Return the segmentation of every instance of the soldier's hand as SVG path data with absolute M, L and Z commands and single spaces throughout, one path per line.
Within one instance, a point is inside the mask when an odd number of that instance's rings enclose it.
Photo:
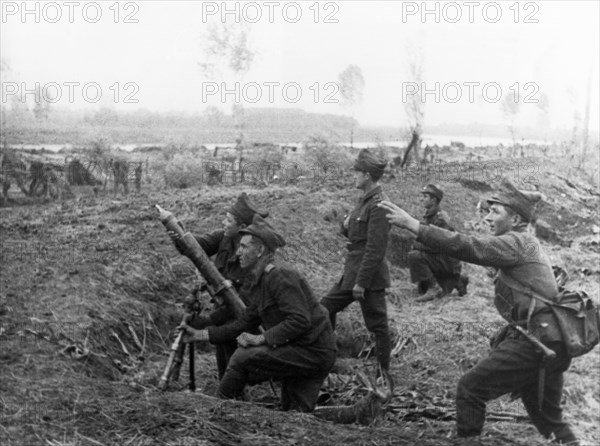
M 363 300 L 364 298 L 364 296 L 365 288 L 364 288 L 357 284 L 355 284 L 352 291 L 353 295 L 353 298 L 356 300 Z
M 242 347 L 257 346 L 265 344 L 266 340 L 262 334 L 258 335 L 254 335 L 250 333 L 244 332 L 237 337 L 238 344 Z
M 170 230 L 168 230 L 167 233 L 173 242 L 176 243 L 181 239 L 180 235 L 174 231 Z
M 408 213 L 398 206 L 388 201 L 381 201 L 377 206 L 387 211 L 387 218 L 390 223 L 397 226 L 411 230 L 413 232 L 418 232 L 419 226 L 419 222 L 408 214 Z
M 345 218 L 343 224 L 343 228 L 347 230 L 349 225 L 350 217 L 349 215 L 345 215 Z
M 191 327 L 184 322 L 177 327 L 177 329 L 183 332 L 182 342 L 187 343 L 196 342 L 209 341 L 209 335 L 208 330 L 204 329 L 200 330 L 197 330 Z

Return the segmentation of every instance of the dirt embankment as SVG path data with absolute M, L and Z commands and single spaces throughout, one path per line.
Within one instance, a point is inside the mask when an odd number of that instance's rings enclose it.
M 143 194 L 114 198 L 109 195 L 94 196 L 82 188 L 77 199 L 0 207 L 2 266 L 0 296 L 1 388 L 0 437 L 2 444 L 102 445 L 316 444 L 451 444 L 454 430 L 454 398 L 457 379 L 487 353 L 487 337 L 500 321 L 491 303 L 491 284 L 482 267 L 464 266 L 471 277 L 468 295 L 422 305 L 413 303 L 414 292 L 402 260 L 411 240 L 395 229 L 388 255 L 392 262 L 393 283 L 388 296 L 395 351 L 392 370 L 396 383 L 395 395 L 373 426 L 337 425 L 307 415 L 287 414 L 272 410 L 278 401 L 268 384 L 249 389 L 249 402 L 226 402 L 184 391 L 188 377 L 186 361 L 179 384 L 174 382 L 166 393 L 155 390 L 171 340 L 171 332 L 181 318 L 181 302 L 199 280 L 193 266 L 174 249 L 151 205 L 157 203 L 173 212 L 194 234 L 220 227 L 224 210 L 245 189 L 261 208 L 269 209 L 274 226 L 284 233 L 288 244 L 279 255 L 306 275 L 318 296 L 322 296 L 341 274 L 346 241 L 337 234 L 340 219 L 358 197 L 347 177 L 333 182 L 302 180 L 294 184 L 263 187 L 235 185 L 175 190 L 145 184 Z M 554 263 L 567 268 L 574 288 L 580 284 L 598 298 L 598 241 L 593 226 L 598 220 L 598 194 L 578 180 L 549 170 L 532 186 L 546 194 L 539 216 L 550 231 L 542 243 Z M 333 404 L 352 404 L 366 394 L 355 379 L 354 368 L 365 368 L 374 374 L 372 354 L 373 344 L 354 305 L 339 320 L 338 332 L 342 356 L 325 384 Z M 492 185 L 437 181 L 434 176 L 398 175 L 382 184 L 392 199 L 415 215 L 421 215 L 418 190 L 429 180 L 440 183 L 446 193 L 444 204 L 459 231 L 472 232 L 478 217 L 474 207 Z M 587 444 L 600 443 L 600 387 L 597 382 L 600 355 L 598 350 L 575 361 L 566 376 L 565 412 Z M 491 404 L 482 444 L 543 444 L 520 403 L 503 398 Z M 214 356 L 208 347 L 196 355 L 196 379 L 201 391 L 212 396 L 217 382 Z

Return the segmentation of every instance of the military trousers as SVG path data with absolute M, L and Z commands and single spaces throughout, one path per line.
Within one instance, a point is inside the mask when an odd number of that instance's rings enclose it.
M 239 347 L 231 357 L 227 369 L 218 389 L 218 396 L 227 399 L 236 398 L 241 396 L 246 385 L 251 385 L 266 381 L 270 379 L 281 380 L 282 384 L 281 405 L 283 410 L 296 410 L 302 412 L 309 412 L 314 410 L 320 389 L 335 361 L 336 351 L 329 346 L 323 347 L 317 345 L 305 346 L 287 344 L 274 348 L 264 345 L 244 348 Z
M 233 341 L 227 342 L 220 344 L 215 344 L 216 354 L 216 359 L 219 381 L 223 378 L 228 364 L 231 357 L 234 353 L 238 347 L 236 339 Z
M 482 360 L 459 380 L 456 399 L 458 436 L 466 437 L 479 435 L 484 425 L 486 402 L 499 397 L 504 394 L 516 392 L 520 394 L 521 399 L 533 424 L 543 436 L 548 437 L 553 433 L 557 441 L 564 443 L 575 442 L 576 438 L 569 426 L 562 418 L 561 400 L 563 387 L 563 372 L 567 370 L 571 361 L 562 343 L 549 343 L 548 347 L 557 352 L 557 357 L 546 364 L 542 410 L 538 405 L 538 383 L 541 358 L 529 341 L 523 338 L 513 339 L 504 339 L 487 357 Z
M 443 290 L 450 293 L 457 285 L 459 280 L 462 267 L 460 261 L 450 257 L 419 250 L 413 250 L 408 253 L 408 262 L 412 283 L 419 283 L 424 282 L 430 285 L 434 284 L 435 279 Z M 420 290 L 424 292 L 427 290 Z
M 377 359 L 383 369 L 389 369 L 391 353 L 391 341 L 388 324 L 387 309 L 387 305 L 385 297 L 385 290 L 365 290 L 364 299 L 358 301 L 361 307 L 362 312 L 366 327 L 375 336 Z M 343 310 L 355 300 L 353 296 L 352 290 L 343 290 L 338 282 L 320 302 L 328 311 L 332 327 L 335 329 L 336 321 L 336 314 Z

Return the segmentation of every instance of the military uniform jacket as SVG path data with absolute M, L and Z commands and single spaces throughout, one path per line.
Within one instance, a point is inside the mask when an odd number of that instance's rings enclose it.
M 390 279 L 388 263 L 385 257 L 390 229 L 390 225 L 386 217 L 386 211 L 376 206 L 378 202 L 389 199 L 382 191 L 381 186 L 377 186 L 362 197 L 350 215 L 348 226 L 347 230 L 342 231 L 349 239 L 347 256 L 345 261 L 344 272 L 340 285 L 342 290 L 351 290 L 355 284 L 370 290 L 381 290 L 390 286 Z
M 241 318 L 220 327 L 209 327 L 209 334 L 211 343 L 219 343 L 234 339 L 243 332 L 250 332 L 262 325 L 265 330 L 264 335 L 267 344 L 272 348 L 290 344 L 306 347 L 311 346 L 317 346 L 323 348 L 337 349 L 333 331 L 330 324 L 327 311 L 315 298 L 307 282 L 297 271 L 286 265 L 274 266 L 270 263 L 264 270 L 257 273 L 255 278 L 250 278 L 249 291 L 249 304 Z
M 439 207 L 439 205 L 436 205 L 427 211 L 421 220 L 421 223 L 437 226 L 454 232 L 454 228 L 450 225 L 449 221 L 450 221 L 448 214 Z M 417 241 L 414 242 L 413 249 L 433 253 L 435 253 L 435 250 Z
M 438 228 L 434 226 L 421 224 L 419 230 L 418 241 L 442 253 L 473 264 L 499 268 L 499 273 L 495 280 L 495 298 L 494 303 L 501 316 L 510 323 L 526 324 L 531 298 L 521 291 L 524 286 L 545 297 L 551 299 L 557 294 L 558 290 L 549 260 L 543 252 L 539 241 L 532 235 L 524 231 L 511 231 L 499 236 L 488 236 L 478 237 L 468 236 Z M 529 328 L 542 342 L 562 341 L 562 336 L 551 311 L 546 304 L 534 299 L 535 305 Z M 521 285 L 520 289 L 514 286 L 515 281 Z

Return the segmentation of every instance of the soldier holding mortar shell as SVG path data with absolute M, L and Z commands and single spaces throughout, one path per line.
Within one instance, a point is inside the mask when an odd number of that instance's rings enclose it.
M 228 209 L 223 224 L 223 228 L 198 236 L 194 236 L 199 245 L 209 257 L 214 256 L 213 264 L 225 279 L 229 280 L 239 295 L 244 304 L 249 305 L 242 286 L 246 272 L 241 264 L 237 253 L 241 238 L 240 231 L 251 224 L 254 215 L 259 215 L 264 218 L 268 217 L 268 212 L 261 212 L 257 210 L 250 200 L 246 193 L 242 193 L 238 198 L 235 204 Z M 221 302 L 215 302 L 215 310 L 207 316 L 197 317 L 187 322 L 192 328 L 201 329 L 214 325 L 219 326 L 230 322 L 234 317 L 232 310 L 226 305 Z M 237 347 L 237 342 L 233 341 L 215 344 L 219 381 L 223 376 L 230 358 Z M 181 254 L 184 249 L 181 242 L 181 237 L 176 231 L 168 230 L 169 235 Z

